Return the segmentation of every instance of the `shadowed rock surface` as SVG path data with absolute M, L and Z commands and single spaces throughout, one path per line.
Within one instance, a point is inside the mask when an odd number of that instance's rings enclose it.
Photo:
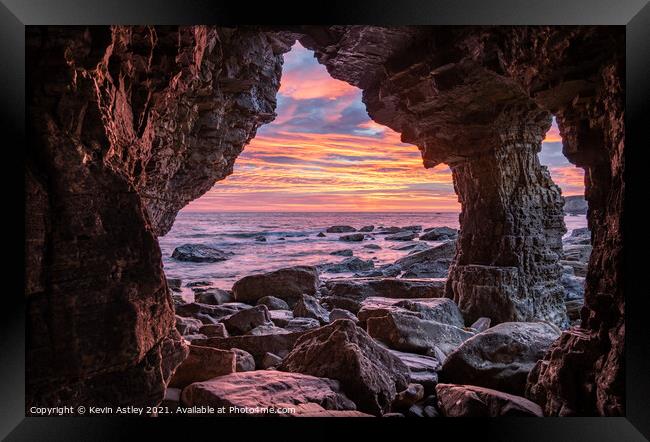
M 168 231 L 178 210 L 232 172 L 235 159 L 260 125 L 273 119 L 283 55 L 297 37 L 336 78 L 361 88 L 370 118 L 399 132 L 403 142 L 415 144 L 422 152 L 424 167 L 449 164 L 462 207 L 460 235 L 446 290 L 471 322 L 484 315 L 494 322 L 546 320 L 565 327 L 567 321 L 560 276 L 563 199 L 536 157 L 553 113 L 562 134 L 564 155 L 586 172 L 586 195 L 593 247 L 585 280 L 585 302 L 579 329 L 564 332 L 529 378 L 530 395 L 551 415 L 624 415 L 625 330 L 622 263 L 624 214 L 624 33 L 621 28 L 588 26 L 433 27 L 321 26 L 292 28 L 293 33 L 256 27 L 224 28 L 209 26 L 99 26 L 95 27 L 31 27 L 27 29 L 28 145 L 25 166 L 25 294 L 27 301 L 27 404 L 155 405 L 161 401 L 166 382 L 183 351 L 170 332 L 174 326 L 173 307 L 163 272 L 156 236 Z
M 522 397 L 513 395 L 490 389 L 471 385 L 439 384 L 435 387 L 442 416 L 452 417 L 543 417 L 542 410 L 538 405 Z
M 285 300 L 296 300 L 303 294 L 314 295 L 317 291 L 319 283 L 319 278 L 317 270 L 313 267 L 305 266 L 296 266 L 262 274 L 250 275 L 236 281 L 232 289 L 235 300 L 246 302 L 255 302 L 259 299 L 265 296 L 273 296 Z
M 349 320 L 341 319 L 327 326 L 308 332 L 298 339 L 293 349 L 285 358 L 279 370 L 303 373 L 339 380 L 343 389 L 349 397 L 353 397 L 359 410 L 378 415 L 388 412 L 390 405 L 398 392 L 407 388 L 409 378 L 408 369 L 399 359 L 373 341 L 364 331 Z

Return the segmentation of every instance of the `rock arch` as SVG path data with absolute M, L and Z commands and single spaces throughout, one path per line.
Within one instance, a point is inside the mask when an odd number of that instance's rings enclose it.
M 360 87 L 371 118 L 401 133 L 403 141 L 419 146 L 426 168 L 442 162 L 450 164 L 463 209 L 459 248 L 446 290 L 469 315 L 498 314 L 497 320 L 542 319 L 565 325 L 566 316 L 559 298 L 557 255 L 563 230 L 561 197 L 536 155 L 552 114 L 557 115 L 567 157 L 585 170 L 590 223 L 594 245 L 588 275 L 581 331 L 566 331 L 529 378 L 529 394 L 550 414 L 594 413 L 612 415 L 623 414 L 623 340 L 622 222 L 624 187 L 623 28 L 591 27 L 399 27 L 343 26 L 276 29 L 195 27 L 31 28 L 27 29 L 30 132 L 26 171 L 26 294 L 28 305 L 28 401 L 148 404 L 160 401 L 166 378 L 186 352 L 172 331 L 173 316 L 155 237 L 168 231 L 178 210 L 230 173 L 235 159 L 260 125 L 273 120 L 283 54 L 296 39 L 313 51 L 332 76 Z M 488 211 L 493 223 L 481 223 Z M 491 310 L 483 298 L 500 306 Z

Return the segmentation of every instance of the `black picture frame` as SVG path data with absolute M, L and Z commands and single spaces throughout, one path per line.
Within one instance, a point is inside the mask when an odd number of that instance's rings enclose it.
M 645 193 L 642 189 L 642 168 L 645 163 L 640 157 L 650 147 L 647 136 L 650 81 L 650 5 L 647 0 L 504 0 L 494 1 L 466 0 L 425 2 L 414 0 L 311 1 L 299 3 L 214 1 L 200 0 L 189 2 L 166 0 L 66 0 L 54 2 L 43 0 L 0 0 L 0 80 L 2 119 L 6 140 L 15 139 L 4 147 L 19 156 L 25 139 L 25 25 L 196 24 L 244 25 L 249 24 L 366 24 L 389 25 L 425 24 L 489 25 L 620 25 L 626 27 L 626 169 L 626 288 L 626 417 L 515 419 L 460 419 L 408 420 L 409 432 L 402 435 L 414 438 L 416 429 L 441 439 L 444 432 L 459 441 L 468 436 L 488 440 L 554 441 L 640 441 L 650 439 L 650 333 L 645 322 L 649 290 L 643 280 L 644 270 L 635 258 L 646 251 L 643 240 L 631 240 L 645 235 L 637 226 L 643 215 Z M 188 430 L 208 425 L 218 435 L 228 426 L 227 419 L 194 418 L 191 423 L 181 423 L 179 418 L 104 418 L 24 417 L 25 356 L 24 299 L 20 296 L 22 260 L 14 260 L 15 271 L 7 266 L 7 278 L 16 280 L 18 287 L 4 294 L 2 324 L 0 366 L 0 436 L 9 440 L 95 440 L 132 439 L 137 431 L 143 431 L 151 437 L 156 433 L 189 435 Z M 238 439 L 245 440 L 247 431 L 260 430 L 270 433 L 274 427 L 283 426 L 281 431 L 309 437 L 302 427 L 315 425 L 314 435 L 337 437 L 351 425 L 364 425 L 364 420 L 295 420 L 257 420 L 245 425 L 237 422 Z M 373 419 L 368 426 L 380 430 L 405 427 L 405 419 Z M 8 192 L 13 192 L 23 173 L 14 166 L 17 178 L 3 177 Z M 639 195 L 640 204 L 633 204 L 635 194 Z M 19 238 L 17 250 L 24 246 Z

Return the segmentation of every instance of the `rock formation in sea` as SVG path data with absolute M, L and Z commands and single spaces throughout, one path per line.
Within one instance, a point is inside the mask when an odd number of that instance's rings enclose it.
M 536 156 L 554 114 L 563 139 L 563 152 L 572 163 L 586 170 L 586 196 L 592 248 L 579 329 L 566 330 L 531 371 L 525 393 L 548 415 L 624 415 L 624 310 L 622 261 L 624 189 L 624 32 L 617 27 L 428 27 L 320 26 L 282 28 L 190 26 L 27 27 L 28 145 L 25 170 L 27 342 L 27 404 L 154 405 L 161 402 L 174 371 L 188 355 L 188 347 L 175 328 L 174 306 L 164 274 L 156 237 L 169 231 L 178 210 L 233 172 L 233 163 L 260 126 L 273 120 L 283 55 L 298 38 L 335 77 L 363 89 L 363 101 L 372 119 L 401 133 L 402 140 L 420 148 L 425 168 L 449 163 L 462 209 L 455 253 L 444 292 L 457 303 L 468 324 L 485 317 L 493 323 L 544 320 L 565 328 L 568 324 L 562 278 L 563 197 Z M 196 332 L 191 344 L 222 349 L 246 347 L 257 365 L 287 356 L 302 330 L 284 334 L 209 337 Z M 253 303 L 267 295 L 292 303 L 304 293 L 261 292 L 260 286 L 286 281 L 314 296 L 319 281 L 314 269 L 303 268 L 294 282 L 294 274 L 254 277 L 234 290 L 234 299 Z M 358 282 L 339 286 L 329 299 L 357 310 L 365 298 L 407 286 L 416 292 L 441 293 L 443 287 L 423 286 L 416 282 Z M 177 308 L 209 325 L 237 312 L 239 307 L 198 303 Z M 367 410 L 385 412 L 395 397 L 402 406 L 420 393 L 399 383 L 413 395 L 369 387 Z M 523 413 L 540 414 L 525 401 L 481 389 L 480 395 L 492 398 L 486 414 L 500 414 L 502 404 L 516 403 Z M 322 410 L 352 411 L 335 383 L 325 382 L 332 392 L 315 400 Z M 435 406 L 427 403 L 406 412 L 435 414 Z M 320 403 L 330 396 L 346 406 L 324 408 Z M 316 319 L 284 317 L 301 327 Z M 298 376 L 295 385 L 321 383 Z M 185 400 L 210 391 L 210 383 Z M 453 388 L 453 395 L 466 395 L 467 388 Z M 255 377 L 233 376 L 243 383 Z M 363 232 L 348 238 L 363 241 Z M 360 295 L 351 300 L 346 289 Z

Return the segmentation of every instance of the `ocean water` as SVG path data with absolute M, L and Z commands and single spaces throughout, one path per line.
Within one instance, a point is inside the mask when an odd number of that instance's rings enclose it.
M 358 242 L 345 242 L 338 239 L 343 234 L 329 233 L 323 239 L 315 235 L 334 225 L 349 225 L 358 229 L 367 225 L 374 225 L 375 229 L 382 227 L 420 225 L 424 228 L 444 226 L 459 228 L 457 212 L 435 212 L 397 213 L 393 212 L 359 213 L 288 212 L 284 213 L 254 212 L 180 212 L 170 232 L 159 239 L 165 272 L 168 278 L 182 278 L 184 285 L 191 281 L 208 280 L 219 288 L 230 289 L 235 281 L 246 275 L 297 265 L 315 265 L 340 262 L 346 257 L 329 255 L 334 251 L 351 248 L 355 256 L 365 260 L 372 259 L 376 267 L 394 262 L 398 258 L 407 255 L 409 250 L 395 250 L 412 242 L 384 240 L 386 235 L 374 235 L 375 239 Z M 178 261 L 170 257 L 175 248 L 185 243 L 202 244 L 235 254 L 229 260 L 213 263 L 196 263 Z M 566 216 L 565 221 L 569 233 L 573 229 L 587 226 L 585 216 Z M 352 276 L 351 272 L 334 274 L 322 274 L 323 278 L 331 277 Z M 377 244 L 382 248 L 377 250 L 364 248 L 368 244 Z M 266 242 L 255 241 L 256 236 L 265 236 Z M 429 245 L 434 246 L 440 243 L 429 241 Z

